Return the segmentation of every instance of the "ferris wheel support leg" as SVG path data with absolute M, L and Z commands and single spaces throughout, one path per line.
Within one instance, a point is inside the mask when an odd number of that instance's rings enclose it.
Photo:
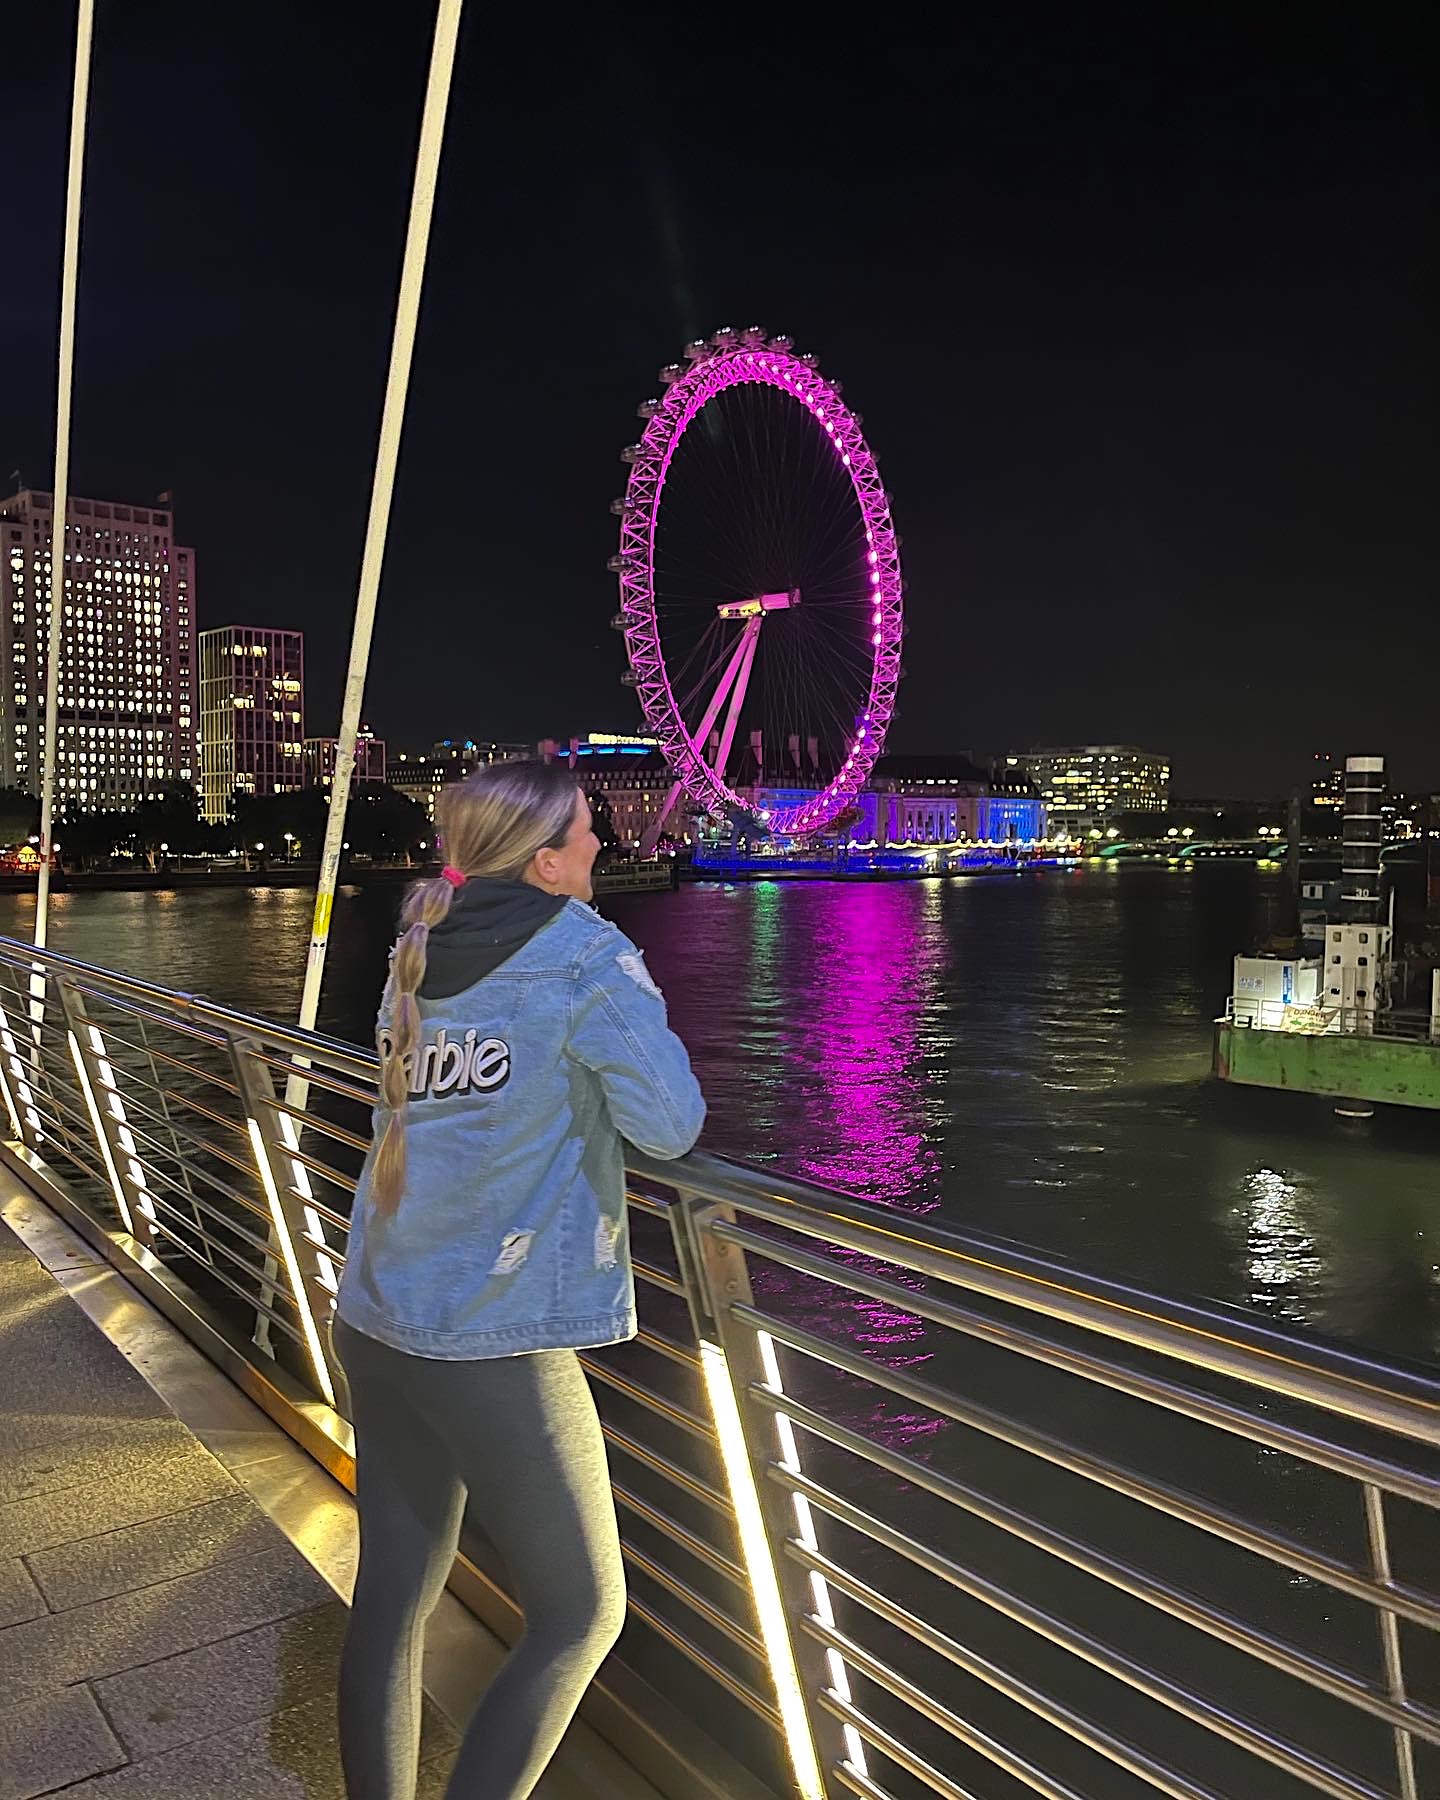
M 650 825 L 646 827 L 641 837 L 639 846 L 641 858 L 647 860 L 654 855 L 661 835 L 682 792 L 682 784 L 678 781 L 672 784 L 662 808 Z
M 747 623 L 742 642 L 743 659 L 739 665 L 714 769 L 716 780 L 723 781 L 731 747 L 754 661 L 761 619 L 757 617 Z
M 696 744 L 705 744 L 734 682 L 740 681 L 726 726 L 726 736 L 718 761 L 719 771 L 723 769 L 753 660 L 760 619 L 748 621 L 692 740 Z M 658 841 L 683 790 L 683 783 L 677 781 L 672 785 L 663 807 L 653 822 L 641 835 L 640 856 L 647 859 L 654 854 Z

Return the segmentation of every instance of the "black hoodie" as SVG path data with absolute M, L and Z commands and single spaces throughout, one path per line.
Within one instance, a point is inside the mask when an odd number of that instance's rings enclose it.
M 421 998 L 440 999 L 459 994 L 507 961 L 567 904 L 564 896 L 552 895 L 524 881 L 471 877 L 455 891 L 447 917 L 429 931 L 425 976 L 419 990 Z

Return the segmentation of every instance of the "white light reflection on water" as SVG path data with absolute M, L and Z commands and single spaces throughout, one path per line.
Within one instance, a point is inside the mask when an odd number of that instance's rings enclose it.
M 1244 1222 L 1249 1273 L 1253 1286 L 1248 1298 L 1251 1304 L 1282 1317 L 1302 1322 L 1310 1315 L 1323 1264 L 1304 1217 L 1314 1198 L 1280 1172 L 1264 1166 L 1245 1178 L 1245 1200 L 1238 1210 Z

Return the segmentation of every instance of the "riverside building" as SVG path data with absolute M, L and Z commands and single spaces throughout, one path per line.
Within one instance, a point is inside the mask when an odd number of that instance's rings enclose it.
M 223 822 L 228 816 L 236 793 L 258 797 L 299 790 L 304 784 L 303 632 L 255 626 L 232 625 L 200 633 L 201 759 L 201 811 L 207 822 Z
M 71 496 L 66 514 L 58 710 L 57 800 L 86 811 L 128 810 L 174 782 L 194 782 L 198 769 L 194 551 L 174 543 L 172 510 Z M 53 536 L 53 495 L 24 488 L 0 502 L 0 783 L 38 793 L 42 781 Z

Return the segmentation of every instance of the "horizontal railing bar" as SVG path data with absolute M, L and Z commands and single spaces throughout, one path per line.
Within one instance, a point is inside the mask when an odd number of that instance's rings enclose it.
M 680 1465 L 612 1424 L 602 1420 L 602 1429 L 607 1442 L 680 1489 L 728 1519 L 734 1525 L 734 1506 L 727 1495 Z
M 127 1117 L 115 1120 L 117 1128 L 128 1130 L 136 1141 L 147 1146 L 155 1158 L 164 1158 L 181 1164 L 192 1178 L 205 1181 L 239 1204 L 268 1217 L 264 1208 L 228 1183 L 204 1170 L 191 1158 L 184 1156 L 178 1146 L 181 1141 L 187 1146 L 214 1155 L 232 1165 L 255 1174 L 253 1162 L 244 1162 L 219 1149 L 202 1136 L 159 1113 L 130 1094 L 120 1095 Z M 157 1128 L 150 1132 L 135 1122 L 137 1114 Z M 177 1142 L 167 1144 L 156 1132 L 166 1132 Z
M 855 1731 L 866 1743 L 903 1769 L 942 1800 L 979 1800 L 972 1790 L 961 1787 L 895 1736 L 832 1689 L 825 1689 L 817 1698 L 817 1704 L 832 1716 Z M 1038 1790 L 1050 1800 L 1091 1800 L 1077 1791 L 1052 1785 Z
M 248 1132 L 240 1122 L 212 1106 L 198 1096 L 161 1086 L 147 1089 L 142 1086 L 139 1091 L 183 1107 L 248 1142 Z M 169 1129 L 180 1130 L 173 1116 L 168 1113 L 158 1111 L 146 1101 L 140 1100 L 132 1089 L 119 1090 L 124 1103 L 141 1105 L 152 1119 Z M 190 1140 L 209 1150 L 214 1151 L 213 1141 L 203 1137 L 194 1137 Z
M 658 1200 L 642 1191 L 627 1186 L 626 1195 L 627 1203 L 638 1210 L 657 1217 L 668 1218 L 672 1208 L 670 1204 Z
M 786 1178 L 778 1193 L 774 1174 L 733 1165 L 699 1152 L 672 1166 L 631 1150 L 630 1166 L 646 1176 L 699 1197 L 725 1203 L 777 1225 L 976 1292 L 1261 1387 L 1431 1445 L 1440 1437 L 1440 1384 L 1429 1377 L 1380 1366 L 1356 1351 L 1314 1343 L 1246 1318 L 1238 1309 L 1168 1299 L 1052 1263 L 1018 1245 L 948 1231 L 898 1212 L 883 1223 L 874 1216 L 888 1210 Z M 784 1264 L 791 1253 L 785 1243 L 762 1237 L 754 1240 L 757 1251 Z M 712 1219 L 705 1227 L 735 1243 L 740 1228 Z M 828 1278 L 852 1285 L 854 1272 L 832 1267 Z
M 637 1332 L 635 1342 L 691 1370 L 699 1370 L 701 1366 L 699 1353 L 688 1346 L 652 1329 L 642 1326 Z
M 239 1012 L 197 996 L 176 991 L 48 949 L 39 952 L 11 938 L 9 952 L 0 946 L 0 959 L 21 970 L 27 979 L 33 964 L 74 980 L 96 982 L 104 992 L 154 1001 L 212 1023 L 223 1032 L 235 1031 L 281 1048 L 294 1047 L 307 1056 L 325 1055 L 343 1068 L 361 1072 L 374 1071 L 375 1058 L 341 1042 Z
M 278 1098 L 271 1103 L 274 1111 L 288 1117 L 304 1130 L 310 1130 L 327 1139 L 363 1153 L 370 1151 L 372 1141 L 371 1137 L 363 1137 L 331 1122 L 308 1110 L 287 1106 Z M 296 1156 L 327 1179 L 345 1186 L 353 1193 L 356 1184 L 354 1178 L 343 1174 L 331 1165 L 314 1160 L 298 1148 L 287 1145 L 289 1153 Z
M 250 1294 L 231 1277 L 213 1263 L 200 1263 L 191 1248 L 159 1219 L 147 1219 L 146 1223 L 175 1246 L 190 1261 L 203 1268 L 208 1276 L 218 1281 L 241 1299 L 249 1310 L 255 1310 L 263 1313 L 298 1345 L 303 1341 L 299 1329 L 290 1321 L 256 1296 Z M 293 1306 L 295 1301 L 278 1284 L 272 1291 Z
M 351 1099 L 373 1111 L 378 1102 L 378 1058 L 374 1064 L 375 1082 L 368 1087 L 361 1087 L 337 1076 L 316 1062 L 312 1053 L 276 1053 L 252 1044 L 246 1044 L 245 1054 L 290 1079 L 294 1077 L 339 1097 Z M 280 1097 L 276 1101 L 277 1109 L 291 1112 L 293 1116 L 302 1116 Z
M 1440 1506 L 1440 1481 L 1418 1476 L 1401 1465 L 1321 1439 L 1292 1426 L 1277 1423 L 1258 1412 L 1131 1369 L 1093 1352 L 1070 1349 L 1036 1334 L 988 1320 L 950 1302 L 916 1293 L 855 1268 L 841 1272 L 821 1258 L 793 1251 L 781 1260 L 784 1265 L 895 1305 L 902 1310 L 1061 1371 L 1192 1418 L 1247 1441 L 1258 1442 L 1357 1481 L 1369 1481 L 1428 1507 Z M 778 1338 L 784 1334 L 785 1323 L 753 1308 L 734 1305 L 734 1315 Z M 757 1245 L 769 1257 L 768 1241 L 749 1233 L 737 1233 L 734 1240 Z
M 1242 1653 L 1384 1721 L 1440 1743 L 1440 1714 L 1415 1701 L 1398 1702 L 1352 1673 L 1306 1653 L 1180 1590 L 986 1498 L 948 1477 L 936 1475 L 936 1486 L 927 1489 L 991 1524 Z M 821 1507 L 835 1495 L 803 1473 L 772 1463 L 768 1472 L 778 1484 Z M 974 1506 L 965 1496 L 973 1496 L 982 1503 Z
M 357 1191 L 357 1180 L 309 1154 L 303 1150 L 286 1144 L 278 1147 L 283 1154 L 318 1176 L 323 1181 L 353 1196 Z M 337 1215 L 337 1222 L 348 1229 L 348 1219 L 343 1215 Z
M 579 1359 L 590 1375 L 660 1417 L 708 1443 L 714 1443 L 714 1429 L 697 1415 L 669 1400 L 644 1384 L 624 1376 L 592 1356 L 582 1353 Z
M 1052 1776 L 1008 1746 L 946 1708 L 918 1686 L 845 1634 L 827 1627 L 814 1615 L 806 1615 L 801 1621 L 801 1628 L 823 1645 L 841 1652 L 846 1663 L 853 1669 L 1017 1781 L 1048 1800 L 1086 1800 L 1076 1789 Z M 1187 1784 L 1184 1789 L 1174 1790 L 1181 1800 L 1221 1800 L 1216 1794 Z
M 218 1221 L 222 1226 L 263 1255 L 274 1254 L 268 1240 L 259 1236 L 240 1223 L 226 1217 L 212 1201 L 186 1188 L 152 1166 L 142 1165 L 146 1178 L 146 1191 L 154 1199 L 160 1198 L 153 1184 L 157 1182 L 172 1194 Z M 203 1242 L 228 1254 L 224 1245 L 196 1222 L 191 1222 Z M 127 1176 L 124 1183 L 133 1193 L 136 1185 Z M 180 1209 L 167 1199 L 164 1203 L 179 1214 Z M 268 1216 L 258 1207 L 254 1212 L 263 1219 Z
M 110 1047 L 117 1043 L 132 1052 L 137 1065 L 143 1062 L 153 1064 L 162 1063 L 183 1073 L 194 1076 L 233 1095 L 238 1095 L 238 1090 L 232 1081 L 199 1063 L 188 1061 L 151 1042 L 131 1040 L 110 1021 L 87 1016 L 83 1023 L 94 1027 L 99 1033 L 106 1048 L 98 1053 L 106 1055 L 113 1065 L 133 1077 L 136 1070 L 110 1054 Z M 202 1036 L 203 1041 L 225 1054 L 227 1048 L 222 1040 Z M 171 1021 L 161 1018 L 160 1024 L 168 1029 Z M 160 1089 L 158 1074 L 151 1086 Z
M 852 1232 L 866 1234 L 849 1245 L 889 1263 L 905 1262 L 895 1247 L 906 1242 L 927 1253 L 934 1266 L 909 1265 L 918 1273 L 933 1273 L 953 1286 L 958 1263 L 975 1263 L 975 1275 L 959 1278 L 962 1285 L 977 1287 L 993 1273 L 1007 1274 L 1035 1290 L 1028 1302 L 1011 1293 L 992 1296 L 1032 1308 L 1051 1311 L 1055 1294 L 1093 1303 L 1137 1325 L 1146 1318 L 1239 1346 L 1391 1399 L 1418 1402 L 1415 1436 L 1434 1441 L 1434 1418 L 1440 1411 L 1440 1380 L 1428 1373 L 1379 1363 L 1359 1349 L 1302 1337 L 1292 1329 L 1272 1325 L 1237 1307 L 1161 1295 L 1067 1266 L 1013 1240 L 957 1231 L 872 1202 L 856 1200 L 786 1176 L 778 1189 L 775 1171 L 752 1168 L 697 1151 L 672 1164 L 631 1148 L 627 1157 L 634 1172 L 700 1198 L 722 1202 L 813 1238 L 843 1245 Z M 1093 1319 L 1076 1315 L 1070 1322 L 1090 1329 Z M 1184 1362 L 1198 1361 L 1193 1348 L 1180 1352 Z M 1126 1331 L 1100 1327 L 1108 1335 L 1126 1337 Z M 1266 1378 L 1259 1385 L 1281 1392 L 1277 1383 Z
M 684 1282 L 665 1271 L 643 1260 L 632 1255 L 632 1265 L 635 1277 L 640 1280 L 682 1298 L 687 1298 L 687 1290 Z
M 1121 1684 L 1338 1800 L 1391 1800 L 1384 1791 L 1231 1714 L 1099 1640 L 994 1583 L 837 1495 L 811 1502 L 830 1515 L 980 1603 L 1103 1672 Z
M 135 1001 L 117 1009 L 121 1017 L 148 1021 L 163 1029 L 223 1052 L 225 1048 L 224 1039 L 217 1033 L 172 1012 Z M 97 1001 L 103 1006 L 116 1009 L 118 1003 L 102 988 L 79 980 L 64 984 L 85 999 Z M 109 1014 L 88 1018 L 104 1035 L 111 1027 Z M 182 1064 L 181 1067 L 193 1067 L 207 1079 L 216 1079 L 199 1065 Z M 168 1053 L 157 1052 L 172 1060 Z M 128 1040 L 133 1048 L 135 1040 Z
M 203 1184 L 205 1189 L 224 1199 L 269 1226 L 272 1222 L 268 1207 L 217 1175 L 211 1173 L 192 1162 L 182 1161 L 186 1173 L 192 1183 Z M 157 1161 L 161 1153 L 157 1152 L 155 1156 L 141 1163 L 148 1175 L 158 1174 L 165 1176 Z M 193 1190 L 176 1188 L 189 1197 Z M 177 1186 L 173 1177 L 165 1177 L 172 1186 Z M 170 1153 L 170 1161 L 182 1160 Z M 139 1136 L 131 1125 L 132 1134 Z
M 313 1211 L 324 1221 L 330 1224 L 337 1230 L 346 1234 L 347 1244 L 351 1220 L 331 1207 L 312 1193 L 307 1194 L 293 1183 L 287 1183 L 285 1191 L 292 1195 L 302 1206 Z M 328 1244 L 324 1247 L 332 1257 L 336 1257 L 343 1263 L 347 1252 L 331 1248 Z M 294 1154 L 286 1148 L 282 1153 L 288 1156 Z
M 617 1501 L 646 1523 L 730 1582 L 749 1591 L 748 1579 L 744 1570 L 697 1533 L 616 1481 L 612 1481 L 612 1490 Z
M 897 1800 L 889 1790 L 882 1787 L 870 1776 L 861 1772 L 850 1762 L 838 1762 L 832 1766 L 831 1773 L 836 1781 L 863 1800 Z M 975 1800 L 974 1794 L 968 1794 L 965 1800 Z
M 622 1553 L 626 1561 L 689 1608 L 699 1617 L 737 1646 L 763 1664 L 767 1661 L 764 1646 L 758 1636 L 730 1618 L 722 1609 L 667 1568 L 632 1543 L 623 1542 Z
M 170 1113 L 159 1110 L 149 1102 L 152 1097 L 172 1100 L 248 1141 L 244 1128 L 196 1098 L 169 1089 L 131 1086 L 123 1088 L 114 1089 L 129 1114 L 132 1109 L 154 1125 L 206 1154 L 212 1155 L 238 1168 L 253 1169 L 253 1159 L 241 1158 L 196 1131 L 188 1120 L 182 1124 Z
M 825 1557 L 792 1539 L 786 1546 L 788 1555 L 820 1575 L 839 1591 L 905 1633 L 916 1642 L 1044 1722 L 1176 1800 L 1222 1800 L 1214 1791 L 1165 1766 L 1136 1746 L 1094 1724 L 1004 1668 L 970 1650 Z M 861 1654 L 848 1637 L 813 1614 L 801 1621 L 810 1635 L 838 1652 L 846 1663 L 869 1675 Z
M 871 1365 L 876 1385 L 935 1413 L 974 1429 L 1178 1521 L 1379 1608 L 1397 1608 L 1416 1623 L 1440 1629 L 1440 1596 L 1377 1580 L 1367 1572 L 1241 1518 L 1184 1491 L 1072 1446 L 1036 1429 L 1016 1425 L 980 1406 L 951 1398 L 921 1378 Z M 874 1462 L 880 1452 L 906 1466 L 902 1479 L 915 1480 L 919 1464 L 830 1419 L 787 1394 L 757 1383 L 750 1391 L 757 1403 Z M 943 1496 L 967 1511 L 987 1517 L 982 1508 L 1009 1514 L 1004 1505 L 944 1475 L 935 1479 L 945 1484 Z M 849 1369 L 851 1355 L 797 1328 L 765 1326 L 776 1339 L 810 1355 L 809 1342 L 820 1345 L 838 1368 Z M 1014 1524 L 1049 1531 L 1024 1515 L 1010 1512 L 1008 1524 L 998 1516 L 989 1520 L 1007 1530 Z M 748 1315 L 755 1309 L 736 1307 L 736 1315 Z
M 777 1708 L 718 1660 L 688 1638 L 651 1606 L 632 1593 L 628 1597 L 628 1610 L 734 1697 L 753 1711 L 776 1732 L 782 1731 L 782 1722 Z

